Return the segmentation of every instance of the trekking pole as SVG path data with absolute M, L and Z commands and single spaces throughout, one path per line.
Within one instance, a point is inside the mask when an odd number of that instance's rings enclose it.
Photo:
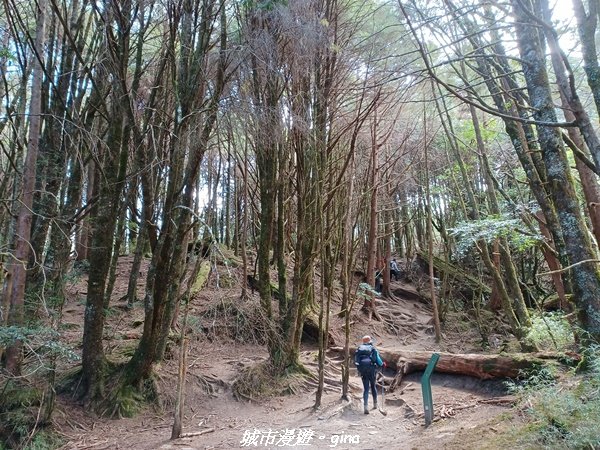
M 384 416 L 387 416 L 387 411 L 385 411 L 385 399 L 384 394 L 385 388 L 384 381 L 383 370 L 380 371 L 381 377 L 381 388 L 382 386 L 381 395 L 381 404 L 379 410 Z

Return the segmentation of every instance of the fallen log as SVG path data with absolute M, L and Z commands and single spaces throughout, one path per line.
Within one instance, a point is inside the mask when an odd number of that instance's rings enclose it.
M 485 283 L 478 278 L 461 269 L 460 267 L 438 257 L 433 256 L 434 274 L 437 278 L 442 278 L 444 275 L 449 276 L 456 286 L 468 296 L 478 295 L 482 294 L 486 296 L 491 295 L 491 288 Z M 418 251 L 415 263 L 426 273 L 429 266 L 429 257 L 425 252 Z
M 424 303 L 428 305 L 431 303 L 430 299 L 427 297 L 422 295 L 413 288 L 411 287 L 395 286 L 391 288 L 393 294 L 398 297 L 408 300 L 413 301 Z
M 499 378 L 519 378 L 525 371 L 558 364 L 573 365 L 580 361 L 580 355 L 573 353 L 547 353 L 543 352 L 531 353 L 497 354 L 456 354 L 444 352 L 435 352 L 441 355 L 434 371 L 443 373 L 465 375 L 474 377 L 484 380 Z M 417 351 L 401 349 L 391 349 L 379 348 L 380 355 L 391 369 L 396 370 L 397 374 L 393 381 L 394 386 L 400 385 L 402 376 L 425 369 L 434 351 Z M 329 347 L 332 352 L 343 352 L 343 347 Z

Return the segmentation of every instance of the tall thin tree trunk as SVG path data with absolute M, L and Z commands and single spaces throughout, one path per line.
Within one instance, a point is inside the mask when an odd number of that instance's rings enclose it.
M 589 118 L 575 90 L 573 72 L 567 65 L 566 59 L 559 46 L 558 39 L 555 33 L 546 30 L 551 52 L 551 58 L 559 90 L 565 120 L 578 123 L 578 128 L 572 127 L 567 128 L 568 135 L 572 142 L 585 154 L 587 144 L 587 151 L 594 147 L 592 154 L 596 167 L 600 167 L 600 145 L 598 138 Z M 597 245 L 600 244 L 600 209 L 595 205 L 600 205 L 600 187 L 595 173 L 580 160 L 577 156 L 575 160 L 576 167 L 579 173 L 582 187 L 586 201 L 588 214 Z M 543 4 L 545 20 L 549 24 L 551 19 L 547 0 L 543 0 Z
M 588 8 L 589 12 L 586 13 L 583 0 L 572 0 L 575 16 L 577 21 L 583 57 L 585 71 L 588 84 L 592 92 L 598 115 L 600 112 L 600 66 L 598 62 L 598 56 L 596 42 L 596 32 L 598 19 L 599 7 L 597 0 L 588 0 Z
M 248 192 L 248 166 L 247 143 L 244 143 L 244 158 L 242 166 L 242 192 L 240 202 L 243 206 L 243 210 L 239 210 L 243 217 L 240 226 L 240 253 L 242 260 L 242 265 L 243 275 L 241 296 L 244 301 L 248 298 L 247 288 L 248 286 L 248 269 L 247 244 L 250 209 L 250 204 Z
M 232 163 L 231 148 L 228 148 L 226 170 L 226 180 L 224 189 L 225 191 L 225 205 L 224 216 L 222 226 L 223 233 L 222 240 L 227 248 L 231 248 L 232 234 L 232 230 L 236 228 L 232 223 L 231 206 L 233 201 L 233 197 L 231 193 L 232 187 L 232 171 L 235 175 L 235 169 Z M 231 140 L 228 140 L 228 146 L 231 146 Z
M 10 266 L 11 287 L 8 320 L 9 325 L 16 326 L 22 326 L 24 321 L 24 299 L 26 283 L 26 267 L 30 252 L 30 242 L 32 215 L 32 208 L 36 174 L 36 164 L 38 153 L 42 120 L 41 113 L 43 70 L 43 61 L 39 59 L 44 57 L 44 42 L 46 11 L 46 5 L 42 2 L 37 2 L 37 17 L 33 64 L 33 76 L 31 90 L 31 100 L 29 110 L 29 134 L 27 150 L 22 179 L 22 189 L 15 231 L 16 239 L 13 260 Z M 22 344 L 19 340 L 6 348 L 6 368 L 12 375 L 19 375 L 21 371 L 22 357 Z
M 144 251 L 147 241 L 147 220 L 145 217 L 144 208 L 142 205 L 141 214 L 140 226 L 138 230 L 138 235 L 135 252 L 128 283 L 127 296 L 127 304 L 129 308 L 133 307 L 134 303 L 137 299 L 137 282 L 139 278 L 141 263 L 144 255 Z
M 107 279 L 104 302 L 104 308 L 108 309 L 117 277 L 117 272 L 118 262 L 122 245 L 123 245 L 125 231 L 127 219 L 127 207 L 126 200 L 122 199 L 119 206 L 118 218 L 110 262 L 110 266 Z
M 434 327 L 436 342 L 441 342 L 442 338 L 440 319 L 434 274 L 434 267 L 433 263 L 434 253 L 433 244 L 434 240 L 432 222 L 432 214 L 430 190 L 429 184 L 427 181 L 425 185 L 427 220 L 427 231 L 429 266 L 429 279 L 430 293 L 432 304 Z M 427 118 L 424 111 L 423 125 L 424 127 L 424 153 L 425 175 L 426 180 L 429 180 L 428 139 L 429 139 L 427 129 Z
M 557 83 L 559 90 L 561 100 L 566 106 L 570 117 L 574 118 L 577 125 L 586 144 L 600 175 L 600 142 L 591 120 L 583 105 L 576 88 L 575 76 L 569 62 L 567 57 L 561 49 L 559 45 L 557 32 L 547 25 L 541 28 L 545 34 L 551 53 L 551 58 Z M 541 0 L 541 12 L 547 24 L 551 23 L 551 12 L 549 7 L 548 0 Z
M 367 245 L 367 269 L 366 280 L 369 285 L 375 286 L 375 271 L 385 269 L 385 267 L 376 267 L 377 255 L 378 231 L 378 215 L 377 211 L 378 205 L 379 175 L 379 171 L 377 153 L 378 149 L 377 138 L 377 110 L 375 107 L 371 135 L 370 164 L 370 201 L 368 214 L 369 222 Z M 374 313 L 376 314 L 375 296 L 371 293 L 370 298 L 365 299 L 363 308 L 367 313 L 370 321 Z
M 521 342 L 522 346 L 526 345 L 522 340 L 526 332 L 519 320 L 515 312 L 512 299 L 506 283 L 499 269 L 494 264 L 492 257 L 489 252 L 488 244 L 482 240 L 477 243 L 477 249 L 487 270 L 489 271 L 496 286 L 501 299 L 501 303 L 506 317 L 513 333 Z M 443 114 L 446 120 L 442 121 L 443 128 L 449 141 L 451 149 L 459 167 L 461 178 L 461 183 L 465 187 L 467 196 L 467 202 L 461 204 L 464 209 L 463 213 L 466 218 L 473 220 L 480 220 L 479 207 L 463 160 L 457 146 L 452 126 L 452 122 L 443 98 L 440 100 L 444 107 L 443 111 L 438 101 L 435 102 L 441 116 Z
M 353 217 L 354 175 L 354 153 L 352 153 L 347 172 L 347 193 L 345 197 L 345 203 L 348 205 L 344 212 L 344 226 L 342 236 L 343 241 L 342 248 L 341 280 L 342 290 L 342 311 L 344 319 L 344 359 L 342 365 L 342 399 L 349 400 L 349 388 L 350 324 L 351 311 L 354 303 L 351 299 L 352 277 L 354 263 L 353 228 Z M 351 147 L 352 152 L 355 150 Z
M 521 327 L 528 328 L 532 325 L 522 292 L 520 288 L 516 269 L 513 262 L 508 246 L 504 239 L 499 239 L 497 243 L 494 243 L 494 248 L 498 248 L 503 269 L 507 289 L 512 299 L 512 304 L 517 318 Z M 478 117 L 474 106 L 470 104 L 470 112 L 475 134 L 478 151 L 480 154 L 483 162 L 484 168 L 483 172 L 486 179 L 486 190 L 489 200 L 491 213 L 496 215 L 500 214 L 500 209 L 498 201 L 496 197 L 495 187 L 490 177 L 485 145 L 482 135 Z M 497 268 L 497 263 L 493 265 Z
M 88 259 L 89 253 L 91 228 L 90 219 L 87 215 L 81 222 L 76 234 L 75 248 L 76 258 L 77 261 L 84 261 Z M 85 185 L 85 198 L 88 203 L 98 193 L 93 189 L 96 184 L 95 177 L 94 162 L 89 162 L 85 170 L 87 177 L 87 181 Z

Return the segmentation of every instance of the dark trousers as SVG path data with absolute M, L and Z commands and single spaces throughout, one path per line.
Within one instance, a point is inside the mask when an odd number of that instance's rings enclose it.
M 369 390 L 370 388 L 373 398 L 374 405 L 377 401 L 377 394 L 375 382 L 376 380 L 376 367 L 370 367 L 362 370 L 361 375 L 364 390 L 363 395 L 364 405 L 367 406 L 368 402 Z

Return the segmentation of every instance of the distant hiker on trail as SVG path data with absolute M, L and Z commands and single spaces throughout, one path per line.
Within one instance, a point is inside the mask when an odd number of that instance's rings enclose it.
M 394 258 L 390 263 L 390 278 L 394 278 L 397 281 L 399 281 L 400 272 L 397 263 L 396 259 Z
M 386 367 L 385 362 L 381 358 L 378 351 L 375 347 L 372 338 L 367 335 L 362 338 L 362 343 L 357 349 L 355 353 L 355 364 L 362 379 L 364 390 L 363 394 L 364 406 L 364 414 L 369 414 L 368 404 L 369 388 L 373 397 L 373 409 L 377 409 L 377 404 L 376 377 L 378 367 Z

